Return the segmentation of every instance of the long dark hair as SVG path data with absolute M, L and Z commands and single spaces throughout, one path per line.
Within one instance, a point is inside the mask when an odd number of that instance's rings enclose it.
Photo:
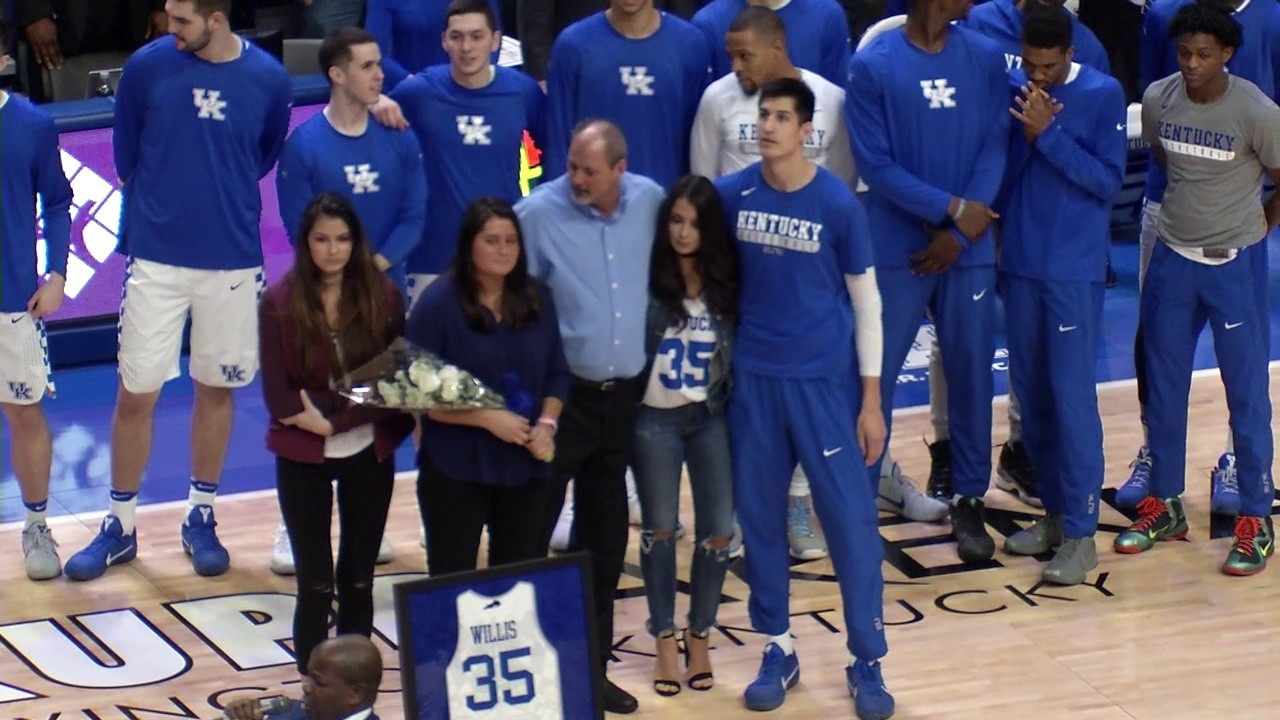
M 504 279 L 501 307 L 502 322 L 512 329 L 521 329 L 533 323 L 538 317 L 540 306 L 536 285 L 528 273 L 527 261 L 521 228 L 517 216 L 509 203 L 497 197 L 488 196 L 475 199 L 467 209 L 462 220 L 456 250 L 450 269 L 464 313 L 469 325 L 475 330 L 485 332 L 494 329 L 493 320 L 480 304 L 478 283 L 473 257 L 475 241 L 483 232 L 487 222 L 494 218 L 509 220 L 514 226 L 519 249 L 515 265 L 512 270 Z
M 316 347 L 325 347 L 331 376 L 336 379 L 342 376 L 344 366 L 353 369 L 363 364 L 387 347 L 391 340 L 384 299 L 383 278 L 374 265 L 364 230 L 355 209 L 346 198 L 332 193 L 321 193 L 312 199 L 303 214 L 295 244 L 295 263 L 288 275 L 290 282 L 289 312 L 298 327 L 298 348 L 304 368 L 312 367 L 317 358 L 313 357 Z M 321 293 L 321 272 L 312 258 L 309 237 L 317 222 L 325 218 L 338 219 L 346 224 L 352 241 L 351 257 L 342 272 L 338 325 L 332 328 L 326 318 Z M 341 363 L 330 335 L 335 335 L 343 355 Z
M 686 175 L 675 183 L 660 206 L 655 239 L 651 253 L 650 294 L 661 306 L 668 318 L 668 326 L 682 326 L 688 316 L 684 305 L 687 289 L 679 264 L 679 258 L 671 244 L 669 234 L 669 218 L 676 199 L 685 198 L 696 210 L 700 244 L 695 261 L 695 269 L 701 281 L 703 296 L 710 312 L 731 322 L 736 318 L 739 283 L 737 261 L 729 227 L 719 195 L 712 183 L 703 176 Z

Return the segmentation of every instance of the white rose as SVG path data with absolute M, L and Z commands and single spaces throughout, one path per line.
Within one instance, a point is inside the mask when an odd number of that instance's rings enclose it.
M 441 382 L 447 385 L 456 384 L 460 375 L 460 371 L 456 366 L 450 365 L 446 365 L 439 370 L 439 378 Z
M 379 394 L 387 405 L 392 406 L 398 406 L 402 404 L 403 400 L 400 388 L 395 384 L 385 381 L 378 381 L 377 388 Z
M 443 401 L 450 403 L 456 401 L 458 397 L 458 389 L 456 384 L 445 384 L 440 391 L 440 396 Z
M 412 383 L 423 392 L 428 393 L 434 392 L 440 387 L 440 378 L 434 370 L 425 365 L 416 363 L 409 368 L 409 377 Z

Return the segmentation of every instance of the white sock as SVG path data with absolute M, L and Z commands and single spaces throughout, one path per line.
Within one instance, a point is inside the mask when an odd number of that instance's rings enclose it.
M 1225 449 L 1225 453 L 1234 455 L 1234 435 L 1232 431 L 1228 430 L 1228 431 Z
M 794 644 L 788 630 L 781 635 L 769 636 L 768 642 L 775 644 L 783 651 L 785 655 L 791 655 L 795 653 Z
M 851 653 L 850 652 L 848 665 L 851 666 L 855 665 L 858 662 L 858 658 Z M 880 661 L 878 660 L 867 662 L 867 666 L 875 666 Z
M 116 517 L 120 523 L 123 536 L 128 536 L 134 532 L 135 524 L 135 514 L 137 506 L 137 492 L 128 493 L 112 491 L 109 509 L 109 514 Z
M 192 478 L 190 481 L 189 500 L 189 509 L 192 509 L 199 505 L 205 505 L 212 506 L 215 499 L 217 488 L 217 484 L 209 483 Z
M 38 511 L 34 511 L 28 508 L 26 511 L 26 518 L 24 526 L 24 529 L 29 528 L 34 525 L 41 524 L 46 524 L 47 510 L 43 509 Z
M 1149 438 L 1148 427 L 1145 421 L 1141 423 L 1142 427 L 1143 445 L 1145 447 L 1149 447 Z

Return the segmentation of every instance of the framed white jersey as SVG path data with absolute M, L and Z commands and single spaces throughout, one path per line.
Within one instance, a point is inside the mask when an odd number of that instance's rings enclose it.
M 600 709 L 599 650 L 596 646 L 585 556 L 567 556 L 399 584 L 396 588 L 397 623 L 399 627 L 403 695 L 407 720 L 594 720 Z

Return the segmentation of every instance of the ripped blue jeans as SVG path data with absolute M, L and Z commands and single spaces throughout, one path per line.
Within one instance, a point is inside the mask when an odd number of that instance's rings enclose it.
M 714 625 L 729 558 L 727 542 L 713 544 L 711 540 L 728 540 L 733 528 L 733 486 L 727 420 L 722 409 L 713 415 L 705 403 L 693 403 L 676 408 L 663 410 L 641 405 L 636 422 L 635 458 L 633 466 L 643 519 L 641 565 L 650 615 L 646 629 L 656 638 L 675 632 L 676 546 L 682 467 L 688 465 L 695 515 L 695 543 L 689 584 L 690 590 L 689 631 L 704 636 Z

